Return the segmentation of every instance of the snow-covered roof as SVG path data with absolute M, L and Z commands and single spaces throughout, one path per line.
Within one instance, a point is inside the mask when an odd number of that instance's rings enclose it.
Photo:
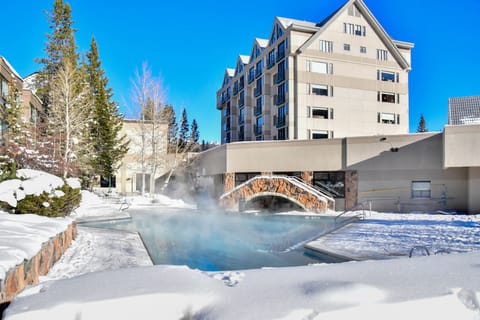
M 0 57 L 0 58 L 10 70 L 16 77 L 22 80 L 24 79 L 19 75 L 19 74 L 12 66 L 5 57 L 1 56 Z
M 244 64 L 248 64 L 249 62 L 250 57 L 245 55 L 239 55 L 239 57 L 242 63 Z
M 264 48 L 268 47 L 269 40 L 267 39 L 257 38 L 255 39 L 257 43 L 258 43 L 260 47 Z
M 292 18 L 277 17 L 277 18 L 282 25 L 283 28 L 285 29 L 289 27 L 291 25 L 295 25 L 303 27 L 314 28 L 318 27 L 316 23 L 302 20 L 290 19 Z
M 229 77 L 233 77 L 235 73 L 235 69 L 229 68 L 226 69 L 226 73 Z

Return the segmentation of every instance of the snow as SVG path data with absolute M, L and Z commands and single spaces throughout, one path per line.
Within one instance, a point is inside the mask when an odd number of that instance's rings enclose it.
M 191 319 L 348 319 L 352 318 L 367 319 L 480 319 L 480 216 L 377 213 L 373 212 L 361 221 L 342 228 L 317 241 L 319 246 L 363 259 L 378 255 L 389 259 L 283 268 L 270 268 L 234 271 L 208 272 L 190 269 L 184 266 L 152 265 L 142 246 L 139 234 L 79 227 L 79 235 L 67 252 L 40 284 L 24 290 L 5 311 L 4 320 L 44 319 Z M 91 219 L 117 216 L 120 206 L 83 190 L 82 204 L 71 217 L 78 219 Z M 155 199 L 138 197 L 125 199 L 134 207 L 154 206 L 194 208 L 182 201 L 159 196 Z M 0 231 L 2 227 L 2 215 L 16 220 L 0 232 L 0 253 L 5 239 L 18 246 L 25 243 L 14 239 L 16 227 L 18 217 L 0 213 Z M 408 258 L 409 252 L 414 245 L 428 248 L 432 255 Z M 29 236 L 38 236 L 40 223 L 36 222 L 30 231 Z M 433 255 L 442 250 L 451 253 Z M 4 230 L 11 233 L 4 237 Z
M 67 229 L 68 225 L 72 223 L 72 219 L 67 217 L 65 218 L 48 218 L 32 214 L 14 215 L 0 211 L 0 279 L 5 279 L 6 272 L 10 269 L 21 263 L 26 259 L 30 259 L 39 252 L 43 243 L 47 242 L 50 238 Z

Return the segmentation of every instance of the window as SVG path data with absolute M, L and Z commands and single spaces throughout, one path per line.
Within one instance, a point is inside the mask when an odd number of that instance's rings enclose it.
M 0 97 L 6 98 L 8 96 L 9 92 L 9 83 L 4 77 L 0 76 Z
M 329 86 L 326 85 L 312 84 L 310 86 L 309 94 L 316 95 L 325 96 L 329 96 Z M 330 94 L 332 91 L 331 86 L 330 88 Z M 330 95 L 331 97 L 331 94 Z
M 377 60 L 382 61 L 388 61 L 388 51 L 386 50 L 381 49 L 377 49 Z
M 267 57 L 267 67 L 268 69 L 272 68 L 275 64 L 275 49 L 272 49 L 269 53 Z
M 243 124 L 245 121 L 245 108 L 240 108 L 239 111 L 238 124 Z
M 245 76 L 242 75 L 240 78 L 239 83 L 239 90 L 245 89 L 244 88 Z
M 344 44 L 344 50 L 346 51 L 350 51 L 350 44 Z
M 348 13 L 350 16 L 361 17 L 361 14 L 357 7 L 353 4 L 348 8 Z
M 412 198 L 422 199 L 427 199 L 431 198 L 431 181 L 412 181 Z
M 261 60 L 257 62 L 256 67 L 255 77 L 259 77 L 262 74 L 263 70 L 263 60 Z
M 38 116 L 38 112 L 32 104 L 30 104 L 30 122 L 35 124 L 36 123 L 37 123 Z
M 311 115 L 308 116 L 311 116 L 313 118 L 326 119 L 333 118 L 333 110 L 332 108 L 330 112 L 329 108 L 321 107 L 310 107 L 309 106 Z M 329 118 L 331 112 L 332 115 L 332 117 L 330 117 Z
M 143 179 L 142 178 L 142 173 L 137 173 L 135 178 L 136 182 L 136 189 L 134 189 L 138 192 L 141 192 L 142 190 Z M 150 174 L 144 174 L 144 190 L 147 192 L 151 191 L 150 190 Z
M 329 137 L 329 132 L 327 131 L 311 131 L 311 139 L 315 140 L 318 139 L 328 139 Z
M 277 94 L 274 98 L 274 104 L 278 106 L 286 102 L 286 94 L 288 90 L 288 87 L 287 82 L 285 82 L 283 83 L 277 87 Z
M 256 82 L 256 86 L 254 90 L 254 96 L 257 97 L 261 95 L 262 95 L 263 78 L 264 77 L 260 77 Z
M 388 124 L 395 124 L 395 114 L 389 113 L 379 113 L 378 121 L 379 123 Z
M 285 57 L 285 51 L 286 47 L 285 45 L 285 41 L 283 41 L 278 45 L 277 50 L 277 56 L 276 60 L 279 61 Z
M 282 128 L 278 130 L 278 140 L 286 140 L 287 138 L 286 132 L 286 128 Z
M 255 68 L 253 67 L 251 67 L 248 72 L 248 82 L 249 84 L 254 81 L 255 75 Z
M 238 106 L 239 108 L 244 106 L 245 102 L 245 91 L 241 91 L 239 97 L 238 102 Z
M 277 127 L 281 127 L 285 125 L 286 123 L 286 118 L 288 106 L 287 105 L 281 106 L 283 107 L 278 108 L 278 114 L 275 120 L 275 124 Z
M 237 186 L 255 177 L 260 175 L 259 171 L 258 173 L 235 173 L 235 186 Z
M 231 106 L 230 102 L 231 101 L 227 102 L 226 107 L 224 109 L 224 117 L 226 117 L 230 116 L 231 112 Z
M 260 98 L 256 99 L 256 103 L 255 107 L 254 112 L 255 115 L 259 115 L 262 114 L 263 98 L 264 97 L 258 97 Z
M 313 184 L 318 187 L 330 193 L 335 198 L 345 198 L 345 172 L 314 172 L 313 179 Z
M 364 46 L 360 46 L 360 53 L 366 54 L 367 52 L 367 48 Z
M 239 128 L 238 137 L 238 141 L 243 141 L 245 140 L 244 127 L 245 126 L 240 126 Z
M 344 23 L 344 33 L 352 35 L 361 36 L 366 36 L 366 27 L 361 25 L 349 23 Z
M 378 92 L 377 96 L 377 100 L 380 102 L 391 103 L 395 103 L 395 100 L 396 96 L 394 93 Z
M 116 177 L 114 176 L 113 175 L 110 179 L 102 176 L 100 178 L 100 187 L 102 188 L 106 188 L 110 187 L 112 188 L 116 188 Z M 141 180 L 141 176 L 140 174 L 140 178 Z
M 286 67 L 285 69 L 286 61 L 288 60 L 282 60 L 278 65 L 278 71 L 275 75 L 274 73 L 273 80 L 274 84 L 276 84 L 280 83 L 285 80 L 285 73 Z
M 306 67 L 307 71 L 312 72 L 324 74 L 328 73 L 333 74 L 333 64 L 330 63 L 330 64 L 322 62 L 312 61 L 307 60 L 306 65 Z
M 263 116 L 259 116 L 261 117 L 256 118 L 256 123 L 254 127 L 254 132 L 255 136 L 263 135 L 262 134 L 263 120 Z
M 384 71 L 377 70 L 377 80 L 392 82 L 395 82 L 396 79 L 395 74 L 394 72 Z
M 231 141 L 231 137 L 230 132 L 227 132 L 225 136 L 224 141 L 226 143 L 230 143 Z
M 224 127 L 224 131 L 230 131 L 231 129 L 231 117 L 227 117 L 225 120 Z
M 319 46 L 320 51 L 324 52 L 328 52 L 329 53 L 333 52 L 333 43 L 332 41 L 320 40 L 320 48 Z

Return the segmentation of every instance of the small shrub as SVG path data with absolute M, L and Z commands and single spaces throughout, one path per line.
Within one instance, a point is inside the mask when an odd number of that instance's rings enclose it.
M 61 191 L 65 194 L 61 196 L 51 196 L 51 194 L 44 192 L 38 196 L 34 195 L 28 195 L 23 200 L 19 201 L 16 208 L 14 208 L 14 213 L 19 214 L 34 213 L 42 216 L 55 217 L 60 217 L 68 215 L 80 205 L 81 197 L 80 189 L 73 189 L 67 184 L 65 184 L 60 188 L 55 189 Z

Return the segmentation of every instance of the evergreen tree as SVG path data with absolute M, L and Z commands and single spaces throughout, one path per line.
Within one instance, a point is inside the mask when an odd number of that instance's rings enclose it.
M 168 122 L 168 152 L 171 153 L 176 153 L 177 143 L 178 126 L 177 124 L 175 111 L 171 105 L 166 105 L 163 110 L 162 113 L 162 120 Z
M 186 147 L 187 149 L 187 144 L 189 140 L 189 127 L 187 113 L 186 109 L 184 108 L 182 112 L 182 116 L 180 124 L 180 128 L 178 140 L 179 148 L 181 151 L 185 151 Z
M 112 101 L 113 92 L 108 86 L 108 80 L 102 67 L 95 38 L 92 37 L 90 51 L 86 54 L 88 61 L 86 65 L 86 73 L 92 96 L 92 102 L 93 106 L 92 119 L 90 126 L 90 136 L 93 148 L 91 158 L 91 162 L 94 174 L 99 175 L 111 182 L 120 161 L 126 153 L 128 149 L 128 142 L 125 135 L 119 136 L 123 125 L 123 118 L 118 111 L 118 105 Z
M 78 55 L 76 51 L 77 48 L 75 42 L 74 34 L 77 30 L 73 28 L 73 22 L 71 14 L 71 8 L 69 4 L 65 3 L 61 0 L 55 0 L 52 12 L 48 13 L 49 27 L 52 33 L 47 35 L 48 40 L 45 47 L 46 58 L 37 59 L 38 63 L 43 64 L 43 68 L 39 73 L 37 80 L 37 93 L 42 99 L 45 104 L 48 104 L 48 99 L 50 92 L 50 83 L 53 78 L 61 67 L 65 59 L 73 68 L 77 68 Z
M 190 134 L 190 142 L 191 148 L 189 148 L 193 151 L 198 151 L 199 147 L 198 140 L 199 142 L 199 132 L 198 125 L 195 119 L 194 118 L 191 125 Z
M 426 126 L 426 122 L 422 113 L 421 115 L 417 129 L 417 133 L 426 132 L 428 132 L 428 130 Z

